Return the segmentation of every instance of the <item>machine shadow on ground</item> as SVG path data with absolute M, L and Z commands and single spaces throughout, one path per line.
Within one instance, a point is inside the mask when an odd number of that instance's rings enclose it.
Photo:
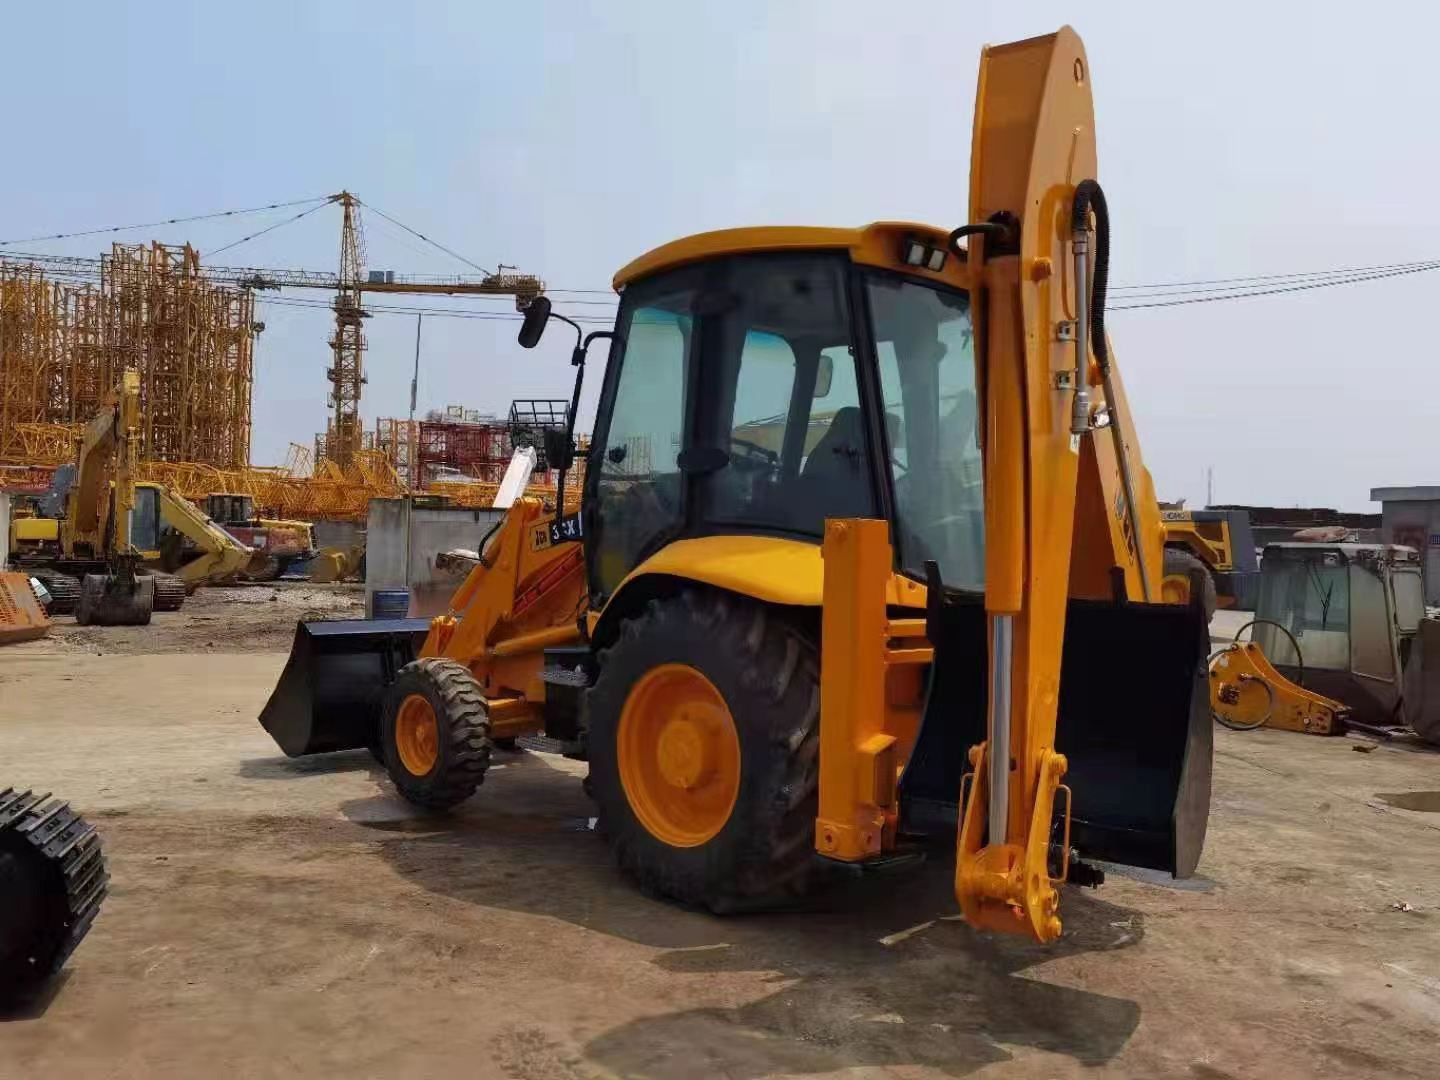
M 602 839 L 588 827 L 593 810 L 576 777 L 563 774 L 539 754 L 502 755 L 477 796 L 448 816 L 426 816 L 399 800 L 377 771 L 380 793 L 341 806 L 349 821 L 389 835 L 378 844 L 382 857 L 409 881 L 427 890 L 468 903 L 548 916 L 662 951 L 650 962 L 678 974 L 753 972 L 776 992 L 737 1007 L 688 1009 L 633 1021 L 593 1039 L 584 1049 L 591 1060 L 619 1074 L 671 1078 L 713 1075 L 748 1078 L 780 1072 L 823 1072 L 852 1066 L 927 1065 L 954 1077 L 1011 1057 L 1010 1045 L 1064 1054 L 1087 1066 L 1108 1062 L 1126 1045 L 1140 1022 L 1137 1002 L 1046 982 L 1026 970 L 1081 953 L 1128 948 L 1144 938 L 1142 916 L 1074 889 L 1066 893 L 1066 936 L 1054 946 L 975 933 L 957 919 L 952 862 L 942 859 L 890 874 L 838 877 L 802 908 L 784 912 L 720 918 L 644 896 L 616 868 Z
M 379 774 L 380 766 L 368 751 L 362 750 L 294 758 L 279 756 L 247 759 L 241 762 L 237 771 L 239 776 L 246 779 L 271 780 L 292 780 L 317 775 L 328 775 L 375 770 Z

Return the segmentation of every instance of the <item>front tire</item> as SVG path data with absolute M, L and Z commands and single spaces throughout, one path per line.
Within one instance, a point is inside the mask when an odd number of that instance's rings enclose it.
M 442 658 L 424 658 L 406 665 L 388 690 L 382 714 L 380 736 L 384 765 L 398 792 L 409 802 L 430 809 L 448 809 L 470 797 L 483 781 L 492 753 L 489 717 L 480 687 L 469 669 L 455 661 Z
M 622 624 L 617 642 L 599 655 L 600 675 L 586 702 L 591 792 L 599 807 L 600 824 L 621 867 L 646 890 L 720 913 L 778 905 L 802 895 L 811 883 L 818 794 L 819 678 L 815 643 L 765 605 L 720 593 L 692 590 L 673 598 L 651 601 L 644 611 Z

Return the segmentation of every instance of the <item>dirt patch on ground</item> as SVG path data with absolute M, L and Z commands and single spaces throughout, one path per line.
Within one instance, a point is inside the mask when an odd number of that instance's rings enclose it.
M 1051 948 L 974 932 L 957 919 L 948 861 L 837 885 L 801 911 L 721 919 L 642 896 L 614 867 L 579 781 L 585 766 L 546 754 L 501 754 L 480 792 L 450 816 L 426 816 L 401 801 L 365 751 L 286 760 L 254 720 L 285 660 L 280 651 L 118 656 L 0 649 L 0 781 L 55 790 L 93 816 L 111 855 L 115 886 L 95 927 L 47 998 L 0 1022 L 0 1075 L 133 1078 L 236 1076 L 461 1076 L 550 1080 L 712 1077 L 1182 1077 L 1431 1076 L 1440 1006 L 1438 815 L 1405 807 L 1396 794 L 1433 792 L 1440 755 L 1387 745 L 1357 755 L 1351 739 L 1216 731 L 1216 795 L 1198 889 L 1114 876 L 1099 891 L 1065 890 L 1065 937 Z
M 302 581 L 273 583 L 201 588 L 187 598 L 180 611 L 154 613 L 149 627 L 86 627 L 77 625 L 71 616 L 57 617 L 47 638 L 12 649 L 100 654 L 141 654 L 191 652 L 212 649 L 224 652 L 289 652 L 297 620 L 364 618 L 364 585 L 352 584 L 314 584 Z

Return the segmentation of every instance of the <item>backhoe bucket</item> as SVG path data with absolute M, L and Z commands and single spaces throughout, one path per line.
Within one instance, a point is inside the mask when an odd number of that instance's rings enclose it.
M 1181 878 L 1194 872 L 1202 849 L 1209 812 L 1212 757 L 1212 727 L 1206 681 L 1207 629 L 1200 607 L 1070 601 L 1067 613 L 1057 729 L 1057 749 L 1069 759 L 1064 781 L 1073 792 L 1071 845 L 1085 858 L 1164 871 Z M 968 749 L 986 738 L 987 656 L 985 613 L 981 599 L 955 593 L 930 612 L 928 634 L 935 650 L 928 701 L 918 741 L 901 781 L 902 822 L 907 830 L 952 836 L 958 822 L 958 796 Z
M 298 623 L 290 656 L 275 688 L 260 715 L 260 722 L 288 757 L 366 747 L 376 744 L 382 695 L 401 667 L 415 659 L 429 630 L 429 620 L 422 619 L 314 621 Z
M 107 574 L 86 574 L 82 581 L 80 593 L 75 610 L 75 620 L 80 625 L 115 626 L 128 625 L 149 625 L 154 607 L 154 578 L 149 575 Z

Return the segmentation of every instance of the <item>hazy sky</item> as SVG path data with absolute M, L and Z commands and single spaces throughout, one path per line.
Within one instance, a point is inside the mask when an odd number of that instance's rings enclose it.
M 1430 189 L 1440 167 L 1434 51 L 1440 7 L 1432 4 L 1137 4 L 786 2 L 647 3 L 290 3 L 12 5 L 6 15 L 6 159 L 0 186 L 0 239 L 323 195 L 344 188 L 482 264 L 513 263 L 561 288 L 606 288 L 614 269 L 655 244 L 692 231 L 747 224 L 857 224 L 894 218 L 958 225 L 964 213 L 978 48 L 1075 24 L 1091 56 L 1103 180 L 1113 215 L 1112 279 L 1121 284 L 1289 272 L 1440 257 L 1440 207 Z M 1214 466 L 1216 501 L 1368 508 L 1370 486 L 1439 481 L 1434 377 L 1440 272 L 1289 296 L 1114 314 L 1110 327 L 1159 494 L 1203 501 L 1205 468 Z M 555 332 L 532 354 L 514 345 L 515 323 L 426 319 L 419 408 L 456 403 L 503 413 L 512 397 L 568 395 L 568 336 Z M 266 305 L 256 360 L 254 462 L 273 463 L 325 425 L 327 313 Z M 406 413 L 414 318 L 391 315 L 370 320 L 364 419 Z M 218 258 L 227 264 L 334 268 L 340 213 L 330 207 Z M 423 274 L 468 270 L 370 216 L 365 219 L 371 266 Z M 289 212 L 161 230 L 153 237 L 215 249 Z M 49 243 L 42 250 L 95 255 L 94 240 Z M 503 301 L 440 301 L 505 312 Z M 556 305 L 576 315 L 609 308 Z

